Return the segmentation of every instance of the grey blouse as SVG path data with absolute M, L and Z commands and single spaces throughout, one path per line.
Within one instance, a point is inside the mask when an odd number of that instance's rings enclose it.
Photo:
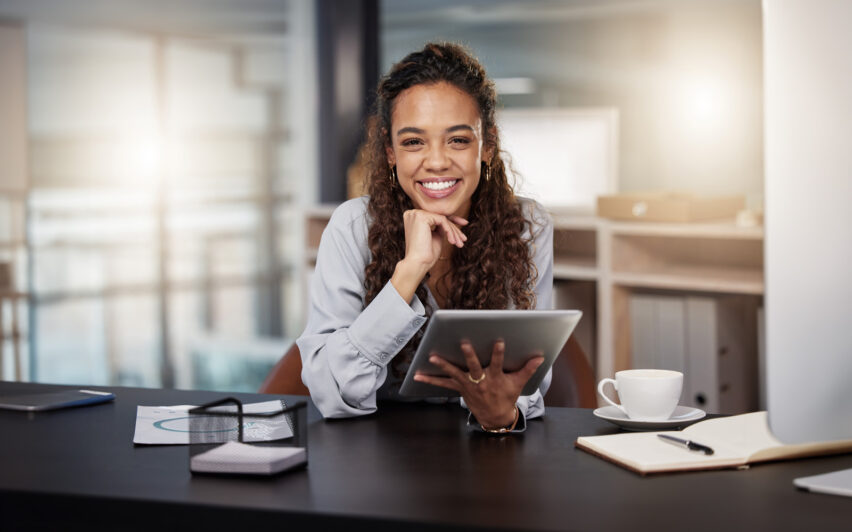
M 398 398 L 399 380 L 389 376 L 388 364 L 426 322 L 425 307 L 416 295 L 409 306 L 389 281 L 370 304 L 365 307 L 364 270 L 371 260 L 368 242 L 369 219 L 367 211 L 368 197 L 361 197 L 344 202 L 334 212 L 321 238 L 315 270 L 310 283 L 310 308 L 306 329 L 297 341 L 302 360 L 302 380 L 309 389 L 314 402 L 324 417 L 351 417 L 375 412 L 377 395 L 382 398 Z M 535 289 L 537 309 L 552 309 L 553 226 L 551 219 L 539 204 L 531 200 L 520 198 L 525 217 L 533 222 L 532 252 L 538 275 Z M 551 383 L 550 371 L 538 390 L 532 395 L 519 397 L 517 404 L 525 420 L 544 414 L 543 395 Z M 429 303 L 433 309 L 439 308 L 432 295 L 428 293 Z

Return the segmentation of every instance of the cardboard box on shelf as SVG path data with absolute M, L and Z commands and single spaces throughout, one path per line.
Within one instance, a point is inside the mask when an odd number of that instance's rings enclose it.
M 726 218 L 733 219 L 737 213 L 745 208 L 746 201 L 744 196 L 701 196 L 679 193 L 623 193 L 614 195 L 598 196 L 597 203 L 597 214 L 601 217 L 625 220 L 639 220 L 661 222 L 690 222 Z

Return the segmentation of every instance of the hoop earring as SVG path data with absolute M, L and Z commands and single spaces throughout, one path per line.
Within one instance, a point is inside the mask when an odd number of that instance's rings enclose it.
M 484 179 L 487 183 L 490 179 L 490 169 L 489 165 L 484 162 L 486 161 L 482 161 L 481 166 L 482 164 L 482 171 L 484 171 Z
M 396 165 L 392 165 L 390 169 L 389 179 L 392 185 L 396 182 L 398 181 L 398 179 Z

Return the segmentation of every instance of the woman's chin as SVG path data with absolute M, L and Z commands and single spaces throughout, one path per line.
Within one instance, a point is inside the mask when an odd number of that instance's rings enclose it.
M 431 199 L 427 201 L 420 201 L 418 207 L 423 210 L 448 217 L 450 216 L 459 215 L 462 206 L 459 201 L 448 199 L 437 200 Z

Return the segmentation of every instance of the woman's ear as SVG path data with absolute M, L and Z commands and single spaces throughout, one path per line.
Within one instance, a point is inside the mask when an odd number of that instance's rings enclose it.
M 482 155 L 482 161 L 486 166 L 490 166 L 494 158 L 494 151 L 493 147 L 489 146 L 484 149 Z
M 389 166 L 395 166 L 396 162 L 395 156 L 392 148 L 390 136 L 387 129 L 381 127 L 381 137 L 385 140 L 384 145 L 387 159 Z

